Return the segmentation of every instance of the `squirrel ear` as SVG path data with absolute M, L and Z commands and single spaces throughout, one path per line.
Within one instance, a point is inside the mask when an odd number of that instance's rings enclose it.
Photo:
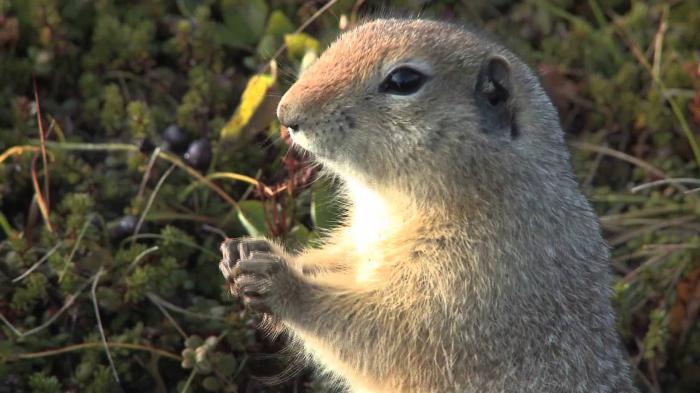
M 498 55 L 493 55 L 488 57 L 483 64 L 478 76 L 475 92 L 477 103 L 482 113 L 484 121 L 484 132 L 491 132 L 505 130 L 509 130 L 513 138 L 517 133 L 517 128 L 514 123 L 514 116 L 512 100 L 511 66 L 507 59 Z
M 502 104 L 506 104 L 511 95 L 510 65 L 506 59 L 500 56 L 490 56 L 484 63 L 478 77 L 477 86 L 477 93 L 491 105 L 495 107 Z

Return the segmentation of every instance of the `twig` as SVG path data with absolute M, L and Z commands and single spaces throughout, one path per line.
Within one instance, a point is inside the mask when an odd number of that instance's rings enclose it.
M 134 229 L 133 235 L 138 235 L 138 234 L 145 219 L 146 215 L 150 209 L 160 189 L 169 175 L 172 173 L 175 167 L 175 164 L 172 164 L 161 177 L 155 187 L 151 194 L 147 203 Z
M 159 302 L 148 292 L 147 296 L 150 301 L 156 306 L 173 325 L 178 332 L 185 340 L 188 336 L 177 322 Z
M 160 248 L 157 246 L 153 246 L 143 251 L 136 256 L 129 266 L 127 270 L 127 272 L 129 272 L 147 255 L 158 250 Z
M 660 71 L 661 61 L 663 46 L 664 37 L 667 29 L 667 18 L 669 9 L 668 4 L 664 4 L 662 9 L 662 13 L 660 19 L 659 26 L 654 39 L 654 52 L 652 70 L 652 77 L 656 80 L 660 80 Z
M 218 259 L 219 255 L 209 250 L 194 243 L 189 242 L 178 239 L 169 239 L 171 241 L 186 245 L 198 250 L 203 253 L 207 254 L 213 258 Z M 150 233 L 143 234 L 133 235 L 126 238 L 121 242 L 130 241 L 134 239 L 165 239 L 162 235 Z
M 52 254 L 58 250 L 58 249 L 62 244 L 59 240 L 59 242 L 35 263 L 23 273 L 12 280 L 13 284 L 23 279 L 36 269 L 49 258 Z
M 187 393 L 192 382 L 197 373 L 196 367 L 194 368 L 193 368 L 186 382 L 181 391 L 181 393 Z
M 137 192 L 137 197 L 141 197 L 143 195 L 147 183 L 157 158 L 161 150 L 161 147 L 156 147 L 152 153 L 140 184 L 138 194 Z
M 91 280 L 87 280 L 87 281 L 83 283 L 75 293 L 66 297 L 64 304 L 61 308 L 44 323 L 41 325 L 24 332 L 21 332 L 0 313 L 0 319 L 18 336 L 22 338 L 36 333 L 48 327 L 66 311 L 70 307 L 71 307 L 77 298 L 85 289 L 90 284 Z
M 209 180 L 222 179 L 228 179 L 241 181 L 250 184 L 263 190 L 264 194 L 269 197 L 273 196 L 274 194 L 273 190 L 269 187 L 261 182 L 257 179 L 244 175 L 232 172 L 216 172 L 214 173 L 208 174 L 205 178 Z M 202 181 L 199 181 L 192 184 L 185 189 L 181 194 L 181 198 L 183 198 L 193 191 L 193 189 L 202 185 Z
M 642 190 L 654 187 L 661 185 L 674 184 L 687 184 L 700 185 L 700 179 L 690 178 L 668 178 L 666 179 L 662 179 L 642 184 L 631 188 L 630 190 L 632 193 L 636 193 Z
M 28 146 L 24 145 L 22 146 L 14 146 L 9 148 L 0 155 L 0 163 L 4 162 L 8 158 L 14 155 L 19 155 L 28 152 L 37 152 L 41 150 L 37 147 L 33 146 Z
M 149 298 L 151 300 L 172 311 L 180 313 L 184 315 L 196 318 L 223 321 L 226 319 L 224 318 L 216 317 L 198 313 L 192 312 L 177 306 L 163 299 L 157 295 L 150 292 L 146 294 Z
M 59 275 L 59 282 L 62 282 L 63 278 L 67 271 L 69 266 L 73 259 L 76 252 L 89 225 L 91 224 L 94 214 L 92 214 L 87 217 L 85 222 L 79 233 L 75 243 L 67 260 L 64 264 L 64 268 Z
M 685 224 L 685 223 L 694 221 L 696 218 L 692 215 L 678 217 L 670 220 L 665 220 L 661 222 L 643 227 L 629 232 L 621 235 L 609 241 L 611 246 L 616 246 L 624 243 L 636 237 L 646 233 L 659 230 L 668 227 L 672 226 Z
M 33 87 L 36 105 L 36 113 L 41 144 L 41 151 L 44 175 L 44 192 L 43 196 L 46 202 L 47 208 L 50 206 L 49 183 L 49 176 L 48 163 L 46 149 L 46 144 L 43 120 L 41 112 L 41 107 L 35 75 L 32 76 L 33 83 Z M 50 222 L 47 221 L 50 230 L 52 233 Z
M 104 272 L 103 268 L 101 265 L 94 277 L 91 290 L 92 299 L 99 332 L 100 332 L 102 342 L 111 368 L 115 379 L 118 385 L 122 386 L 121 385 L 120 379 L 114 362 L 110 352 L 105 333 L 103 327 L 100 315 L 98 303 L 96 294 L 96 290 L 99 280 L 100 275 Z
M 639 167 L 644 170 L 657 177 L 666 178 L 665 173 L 661 170 L 642 160 L 626 153 L 603 146 L 599 146 L 584 142 L 572 142 L 571 145 L 582 150 L 592 151 L 614 157 L 632 164 Z
M 49 231 L 53 233 L 53 228 L 50 221 L 49 206 L 42 193 L 41 188 L 39 184 L 38 177 L 36 169 L 36 163 L 38 158 L 37 154 L 33 159 L 31 165 L 31 174 L 32 184 L 35 192 L 37 204 L 38 204 L 40 211 Z
M 203 226 L 202 224 L 202 229 L 208 232 L 213 233 L 218 235 L 224 239 L 227 237 L 226 233 L 222 230 L 218 228 L 211 225 L 205 224 Z
M 22 360 L 39 358 L 57 355 L 78 350 L 102 347 L 104 344 L 101 342 L 86 342 L 84 343 L 71 345 L 57 349 L 31 353 L 24 353 L 16 355 L 16 357 L 8 359 L 9 360 L 19 359 Z M 111 342 L 107 342 L 107 346 L 111 348 L 128 349 L 145 351 L 180 362 L 183 359 L 178 355 L 161 349 L 146 345 L 130 343 Z
M 192 168 L 176 156 L 168 152 L 160 151 L 159 157 L 174 164 L 186 172 L 191 176 L 200 180 L 227 202 L 240 214 L 245 215 L 239 207 L 237 202 L 222 189 L 212 182 L 207 179 L 196 170 Z M 90 143 L 75 143 L 69 142 L 61 143 L 49 142 L 45 144 L 51 148 L 66 150 L 89 151 L 139 151 L 138 147 L 134 145 L 117 143 L 100 144 Z

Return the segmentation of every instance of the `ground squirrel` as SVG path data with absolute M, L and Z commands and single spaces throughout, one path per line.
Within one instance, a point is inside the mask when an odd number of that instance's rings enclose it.
M 330 235 L 324 245 L 292 255 L 265 239 L 228 240 L 221 246 L 225 256 L 220 266 L 232 289 L 249 307 L 276 317 L 314 363 L 354 392 L 542 392 L 621 393 L 635 392 L 617 333 L 610 298 L 609 254 L 595 215 L 574 178 L 557 113 L 532 71 L 511 52 L 478 34 L 447 23 L 423 20 L 383 19 L 367 22 L 340 36 L 287 92 L 278 106 L 278 117 L 298 146 L 312 153 L 343 185 L 350 208 L 347 221 Z

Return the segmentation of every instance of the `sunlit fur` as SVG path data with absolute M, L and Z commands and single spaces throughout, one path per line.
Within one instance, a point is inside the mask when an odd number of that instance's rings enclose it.
M 346 221 L 319 246 L 291 256 L 277 250 L 296 271 L 287 281 L 275 281 L 270 309 L 300 348 L 300 353 L 329 377 L 353 392 L 537 392 L 634 393 L 615 327 L 609 287 L 609 258 L 596 217 L 575 181 L 556 112 L 531 70 L 509 51 L 483 37 L 443 22 L 388 19 L 366 23 L 342 35 L 301 77 L 282 98 L 278 111 L 280 119 L 299 126 L 291 135 L 297 145 L 311 152 L 340 183 L 350 211 Z M 473 95 L 478 72 L 484 61 L 495 54 L 509 62 L 517 138 L 484 128 Z M 430 73 L 428 83 L 415 95 L 397 97 L 377 92 L 377 87 L 391 66 L 404 62 L 420 64 Z

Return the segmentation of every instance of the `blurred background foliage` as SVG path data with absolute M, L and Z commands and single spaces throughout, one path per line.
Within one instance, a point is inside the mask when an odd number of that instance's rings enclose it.
M 700 382 L 700 147 L 700 1 L 556 0 L 435 1 L 399 0 L 386 2 L 360 1 L 232 0 L 124 1 L 0 0 L 0 392 L 109 392 L 113 391 L 294 392 L 324 391 L 303 367 L 277 353 L 284 343 L 259 336 L 254 327 L 258 320 L 227 294 L 217 268 L 219 242 L 226 236 L 271 235 L 296 248 L 315 238 L 339 216 L 333 202 L 332 185 L 317 182 L 305 158 L 291 153 L 273 113 L 277 101 L 301 69 L 311 63 L 337 34 L 365 16 L 392 10 L 469 23 L 490 31 L 527 60 L 538 71 L 559 111 L 571 145 L 576 173 L 600 215 L 606 238 L 612 247 L 619 326 L 640 386 L 645 392 L 696 392 Z

